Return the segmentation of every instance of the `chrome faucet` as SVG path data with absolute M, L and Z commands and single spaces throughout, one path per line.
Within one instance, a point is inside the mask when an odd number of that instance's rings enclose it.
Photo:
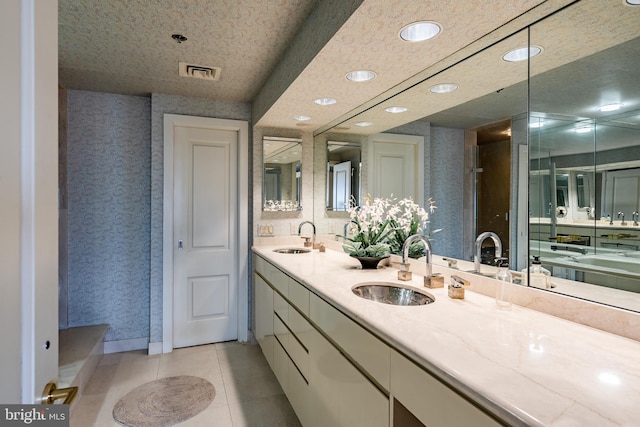
M 633 224 L 633 226 L 637 226 L 639 225 L 638 221 L 640 213 L 634 211 L 632 214 Z
M 624 226 L 626 225 L 625 219 L 624 221 L 625 214 L 622 212 L 618 212 L 617 216 L 618 218 L 622 218 L 621 224 L 619 225 Z
M 314 223 L 310 221 L 304 221 L 299 224 L 298 232 L 298 236 L 301 236 L 301 232 L 303 225 L 308 224 L 312 225 L 313 231 L 312 244 L 312 248 L 315 249 L 316 247 L 316 228 Z
M 415 241 L 421 241 L 424 243 L 426 251 L 426 273 L 425 278 L 429 278 L 432 277 L 432 264 L 431 260 L 432 252 L 432 248 L 429 240 L 425 236 L 417 234 L 415 234 L 408 237 L 405 241 L 402 247 L 402 262 L 405 266 L 407 263 L 409 251 L 411 244 Z
M 502 255 L 502 244 L 500 239 L 498 235 L 492 232 L 482 232 L 477 238 L 475 244 L 475 248 L 476 250 L 474 260 L 474 272 L 480 273 L 480 269 L 481 253 L 482 244 L 486 238 L 490 238 L 493 240 L 495 247 L 495 258 L 500 258 Z

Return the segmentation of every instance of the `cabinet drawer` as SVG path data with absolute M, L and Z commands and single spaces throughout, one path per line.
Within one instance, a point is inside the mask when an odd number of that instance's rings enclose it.
M 257 255 L 254 260 L 254 270 L 259 273 L 270 283 L 272 287 L 278 290 L 283 295 L 288 296 L 289 277 L 276 267 L 267 261 Z
M 276 339 L 274 343 L 274 363 L 272 368 L 275 375 L 277 379 L 285 394 L 288 394 L 288 381 L 289 365 L 290 361 L 285 351 Z
M 308 395 L 309 393 L 309 387 L 305 379 L 297 369 L 293 362 L 289 361 L 288 382 L 288 392 L 287 396 L 300 422 L 304 426 L 309 425 L 309 406 L 310 404 Z
M 296 281 L 290 278 L 289 281 L 288 293 L 288 297 L 292 304 L 298 308 L 303 313 L 308 316 L 309 314 L 309 298 L 310 294 L 309 290 L 302 285 Z
M 306 378 L 308 378 L 309 355 L 308 348 L 305 344 L 305 340 L 306 340 L 311 327 L 309 323 L 298 313 L 294 310 L 290 308 L 289 317 L 289 326 L 293 334 L 289 336 L 287 351 L 288 351 L 291 358 L 302 374 Z
M 361 366 L 381 385 L 388 390 L 389 386 L 390 366 L 390 348 L 383 342 L 317 296 L 311 293 L 310 298 L 310 319 L 315 323 Z
M 274 315 L 273 320 L 273 324 L 274 334 L 276 338 L 280 343 L 285 350 L 288 350 L 289 340 L 289 332 L 286 326 L 278 315 Z
M 497 427 L 502 425 L 425 371 L 396 351 L 392 351 L 391 364 L 391 394 L 399 401 L 421 422 L 427 426 L 432 427 L 461 426 L 488 427 Z

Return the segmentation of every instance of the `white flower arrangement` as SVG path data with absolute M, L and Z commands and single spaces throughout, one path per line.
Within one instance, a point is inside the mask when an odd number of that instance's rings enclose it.
M 366 196 L 363 206 L 355 206 L 352 202 L 348 211 L 350 215 L 349 229 L 353 234 L 353 238 L 345 237 L 344 251 L 353 256 L 383 257 L 391 254 L 401 254 L 404 243 L 410 235 L 424 233 L 429 223 L 429 214 L 434 212 L 436 208 L 435 203 L 430 197 L 428 201 L 428 208 L 424 209 L 410 198 L 405 198 L 398 201 L 393 198 L 376 198 L 372 200 L 370 196 Z M 409 256 L 418 257 L 425 251 L 418 241 L 410 246 Z M 428 238 L 440 230 L 426 233 Z

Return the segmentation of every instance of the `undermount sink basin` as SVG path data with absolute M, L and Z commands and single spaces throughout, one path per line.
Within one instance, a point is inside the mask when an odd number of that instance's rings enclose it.
M 396 283 L 378 282 L 365 282 L 357 285 L 352 288 L 352 292 L 356 295 L 362 298 L 374 301 L 392 305 L 408 306 L 423 305 L 429 304 L 434 302 L 435 298 L 428 294 L 409 287 L 404 287 Z
M 276 249 L 273 251 L 277 253 L 290 254 L 300 254 L 309 253 L 310 251 L 309 249 L 297 248 L 282 248 L 278 249 Z

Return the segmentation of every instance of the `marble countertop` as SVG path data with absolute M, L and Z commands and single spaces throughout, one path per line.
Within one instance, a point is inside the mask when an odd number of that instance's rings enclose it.
M 330 250 L 297 255 L 274 253 L 274 247 L 260 246 L 252 250 L 282 269 L 340 310 L 447 383 L 511 425 L 552 426 L 640 426 L 640 346 L 639 342 L 515 305 L 507 310 L 498 308 L 493 298 L 467 290 L 465 300 L 449 299 L 446 288 L 425 290 L 436 298 L 435 303 L 424 306 L 398 307 L 361 299 L 350 291 L 358 283 L 370 281 L 391 281 L 423 289 L 420 271 L 415 271 L 411 282 L 397 282 L 397 270 L 389 267 L 372 270 L 361 270 L 357 261 L 340 252 Z M 444 274 L 448 284 L 450 270 L 445 267 L 434 265 L 433 270 Z

